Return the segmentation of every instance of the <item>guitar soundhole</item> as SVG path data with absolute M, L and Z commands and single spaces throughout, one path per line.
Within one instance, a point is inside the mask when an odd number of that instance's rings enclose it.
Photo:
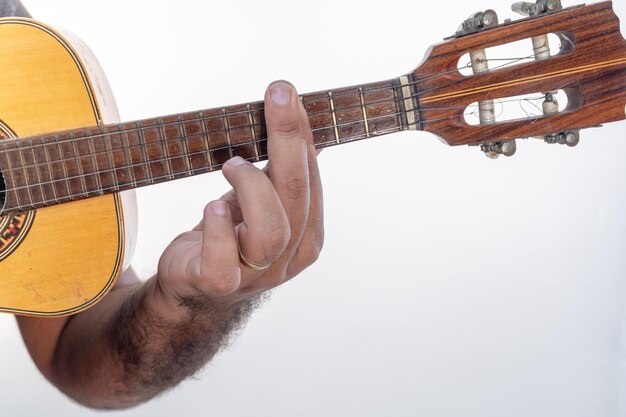
M 24 240 L 33 223 L 36 211 L 32 210 L 27 212 L 15 213 L 3 216 L 0 214 L 0 261 L 6 259 Z M 7 194 L 6 189 L 6 182 L 3 173 L 0 171 L 0 213 L 3 212 L 6 205 Z M 0 140 L 12 137 L 16 137 L 15 133 L 5 124 L 0 119 Z

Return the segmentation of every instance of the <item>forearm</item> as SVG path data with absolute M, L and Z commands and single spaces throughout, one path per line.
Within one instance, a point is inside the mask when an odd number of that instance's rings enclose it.
M 252 299 L 229 305 L 205 298 L 201 300 L 187 299 L 176 303 L 160 290 L 157 280 L 153 278 L 145 284 L 122 288 L 114 291 L 95 307 L 72 318 L 66 325 L 58 340 L 52 361 L 49 378 L 65 393 L 79 402 L 94 408 L 125 408 L 141 403 L 176 385 L 204 365 L 226 343 L 231 332 L 241 324 L 256 302 Z

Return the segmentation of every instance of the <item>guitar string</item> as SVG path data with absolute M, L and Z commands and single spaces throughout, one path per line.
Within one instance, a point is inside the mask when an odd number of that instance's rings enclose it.
M 79 161 L 86 158 L 90 158 L 114 151 L 130 151 L 138 149 L 143 149 L 147 146 L 143 144 L 137 144 L 133 145 L 127 145 L 120 147 L 112 147 L 103 152 L 81 153 L 72 157 L 58 159 L 26 165 L 12 167 L 13 171 L 22 171 L 30 169 L 39 169 L 43 166 L 47 168 L 51 163 L 64 163 L 67 161 Z M 163 145 L 176 141 L 187 141 L 199 137 L 205 138 L 205 133 L 199 133 L 191 135 L 187 135 L 183 133 L 183 135 L 174 137 L 166 137 L 162 140 L 149 143 L 156 146 Z M 253 146 L 260 143 L 264 138 L 255 140 L 247 141 L 201 151 L 202 153 L 211 152 L 217 152 L 232 149 L 236 151 L 236 148 L 244 146 Z M 239 130 L 249 133 L 249 129 L 254 128 L 266 128 L 265 124 L 259 123 L 250 125 L 233 127 L 229 129 L 215 130 L 206 133 L 209 137 L 213 134 L 222 134 L 228 132 L 233 133 Z M 428 110 L 468 109 L 473 111 L 464 114 L 464 116 L 475 116 L 479 106 L 474 105 L 472 106 L 452 106 L 424 109 Z M 365 119 L 330 125 L 313 129 L 312 132 L 334 129 L 335 127 L 340 128 L 356 124 L 364 123 Z M 541 100 L 544 96 L 538 96 L 521 99 L 498 100 L 498 103 L 502 105 L 501 114 L 504 110 L 504 103 L 517 102 L 521 104 L 524 102 L 529 102 Z M 369 122 L 392 117 L 397 117 L 402 112 L 397 112 L 375 117 L 368 118 Z M 419 120 L 423 124 L 444 120 L 447 118 L 437 118 L 439 119 Z M 5 153 L 19 151 L 23 149 L 29 150 L 31 147 L 22 147 L 6 150 Z M 121 135 L 128 131 L 120 131 L 118 132 L 110 132 L 101 136 L 104 136 Z M 184 131 L 185 128 L 182 121 L 177 130 Z M 181 155 L 190 157 L 198 154 L 198 152 Z M 49 142 L 48 145 L 60 145 L 62 142 Z M 123 166 L 118 169 L 132 168 L 134 166 Z M 360 108 L 360 106 L 352 106 L 351 108 Z M 387 104 L 391 104 L 391 100 L 387 100 Z M 151 162 L 160 162 L 160 160 L 154 160 Z M 106 170 L 98 172 L 106 173 Z
M 178 155 L 163 158 L 125 165 L 97 171 L 86 175 L 95 175 L 113 172 L 118 170 L 131 169 L 144 165 L 155 163 L 161 163 L 172 160 L 228 150 L 232 150 L 235 154 L 238 148 L 257 145 L 262 145 L 269 140 L 266 138 L 261 138 L 256 140 L 248 141 L 207 150 L 206 149 L 196 152 L 185 153 Z M 75 157 L 52 160 L 49 162 L 38 163 L 26 166 L 14 166 L 4 172 L 11 172 L 12 177 L 17 172 L 26 174 L 26 170 L 39 169 L 42 167 L 47 168 L 55 163 L 59 163 L 63 164 L 69 161 L 74 162 L 78 165 L 80 161 L 86 159 L 109 153 L 112 151 L 127 151 L 136 148 L 145 148 L 142 144 L 109 149 L 103 152 L 80 155 Z M 80 179 L 81 175 L 47 181 L 34 183 L 24 186 L 9 188 L 5 191 L 19 191 L 23 189 L 30 188 L 57 182 L 62 182 L 67 180 Z M 169 138 L 168 141 L 189 139 L 196 138 L 206 138 L 203 132 L 198 134 L 182 136 L 175 138 Z M 397 119 L 398 113 L 389 114 L 369 119 L 370 121 L 391 118 Z M 355 136 L 365 135 L 367 137 L 373 137 L 385 134 L 387 130 L 381 130 L 369 134 L 363 133 Z M 337 127 L 342 127 L 365 123 L 362 120 L 337 125 Z M 335 129 L 335 125 L 331 125 L 323 128 L 312 129 L 312 132 Z M 343 142 L 347 142 L 351 140 L 351 136 L 347 136 L 340 140 Z M 164 145 L 159 141 L 150 143 L 157 146 Z M 397 126 L 392 129 L 401 128 L 403 126 Z M 257 124 L 259 128 L 265 125 Z M 317 142 L 315 146 L 319 144 L 324 142 Z M 130 154 L 125 153 L 125 158 Z M 332 140 L 336 143 L 336 138 Z M 249 132 L 247 128 L 245 130 Z
M 55 163 L 75 162 L 107 154 L 116 151 L 124 152 L 125 157 L 129 155 L 129 151 L 145 148 L 150 145 L 160 146 L 177 141 L 186 143 L 193 139 L 210 137 L 211 134 L 233 133 L 239 130 L 249 134 L 251 128 L 266 128 L 265 124 L 257 123 L 252 125 L 240 126 L 233 128 L 200 133 L 166 138 L 145 144 L 126 145 L 119 147 L 112 147 L 100 152 L 83 153 L 69 157 L 31 164 L 11 167 L 10 171 L 22 171 L 34 169 L 46 168 Z M 240 147 L 257 145 L 267 141 L 267 137 L 255 140 L 251 140 L 209 149 L 205 149 L 199 152 L 193 152 L 175 156 L 174 158 L 189 157 L 210 152 L 217 152 L 227 150 L 235 150 Z M 321 131 L 361 124 L 365 123 L 365 119 L 353 121 L 311 129 L 313 133 Z M 368 118 L 368 122 L 400 116 L 403 112 L 397 112 Z M 472 111 L 464 114 L 464 116 L 475 116 L 479 106 L 469 106 Z M 422 124 L 444 120 L 451 117 L 416 121 Z M 107 133 L 101 136 L 122 135 L 125 131 Z M 499 103 L 514 102 L 520 102 L 520 98 L 513 100 L 498 100 Z M 9 149 L 6 153 L 26 149 L 31 147 Z M 464 109 L 466 106 L 451 107 L 438 109 Z M 133 168 L 133 164 L 116 168 L 120 169 Z M 59 145 L 70 140 L 62 142 L 51 142 L 50 145 Z M 160 162 L 163 160 L 153 160 L 147 162 Z M 374 132 L 369 136 L 375 136 L 379 132 Z M 544 97 L 538 97 L 531 100 L 538 100 Z M 106 173 L 108 170 L 101 170 L 100 173 Z M 32 158 L 32 154 L 24 158 Z M 13 190 L 26 187 L 18 187 Z M 71 179 L 76 177 L 67 177 Z
M 45 199 L 41 199 L 31 202 L 31 204 L 22 204 L 11 208 L 11 212 L 18 211 L 28 210 L 42 206 L 63 202 L 67 202 L 91 196 L 94 196 L 121 191 L 119 185 L 115 186 L 101 187 L 97 189 L 95 193 L 72 193 L 67 182 L 65 186 L 69 192 L 67 196 L 62 196 L 59 198 Z M 137 183 L 145 182 L 147 183 L 133 187 L 133 182 L 131 181 L 127 184 L 129 187 L 123 190 L 138 188 L 154 184 L 157 180 L 170 179 L 176 175 L 171 174 L 166 174 L 155 177 L 135 182 Z M 314 146 L 319 149 L 337 145 L 335 140 L 328 141 L 319 143 Z M 353 142 L 367 138 L 366 134 L 360 134 L 347 139 L 343 143 Z M 402 131 L 402 127 L 398 126 L 397 127 L 386 129 L 380 133 L 381 135 L 399 132 Z M 203 169 L 200 173 L 214 172 L 221 169 L 224 164 L 214 164 L 209 171 Z M 256 162 L 256 156 L 250 157 L 244 159 L 250 162 Z M 261 154 L 259 158 L 267 158 L 268 154 Z M 49 184 L 62 181 L 65 182 L 64 180 L 49 181 Z M 190 177 L 186 172 L 185 175 L 179 178 Z M 99 175 L 97 173 L 88 175 Z
M 97 135 L 90 135 L 92 137 L 115 134 L 121 134 L 125 132 L 119 129 L 120 125 L 118 125 L 118 132 L 113 132 L 101 133 Z M 423 124 L 430 122 L 440 121 L 446 118 L 440 118 L 429 121 L 421 120 L 417 123 Z M 180 125 L 185 121 L 178 119 L 174 122 L 170 122 L 170 124 L 176 124 Z M 244 146 L 249 145 L 247 144 L 238 144 L 234 146 L 229 146 L 225 148 L 232 149 L 237 146 Z M 335 128 L 335 124 L 330 126 L 321 128 L 316 130 L 321 130 Z M 156 128 L 161 128 L 164 124 L 158 122 L 161 119 L 157 118 L 157 125 Z M 222 113 L 221 115 L 211 116 L 214 118 L 220 118 L 229 115 Z M 389 114 L 380 117 L 391 117 L 396 116 L 400 113 L 396 113 L 394 114 Z M 24 166 L 22 167 L 15 167 L 19 170 L 25 170 L 29 167 Z M 366 120 L 362 120 L 360 121 L 352 122 L 347 124 L 363 123 Z M 253 128 L 249 125 L 247 126 L 241 126 L 242 130 L 243 129 Z M 242 113 L 248 113 L 254 111 L 260 111 L 251 109 L 246 111 Z M 394 97 L 394 100 L 389 100 L 387 101 L 397 103 L 397 98 Z M 78 158 L 84 157 L 84 155 L 81 155 L 73 158 L 71 158 L 75 160 Z M 319 100 L 323 100 L 323 98 L 318 99 L 309 99 L 313 102 Z M 131 167 L 120 167 L 112 170 L 119 169 L 125 169 Z M 80 139 L 88 139 L 88 137 L 80 137 L 73 140 Z M 362 88 L 359 93 L 360 95 L 366 90 Z M 65 181 L 69 180 L 68 178 L 60 180 L 54 180 L 57 181 Z M 171 140 L 173 139 L 165 137 L 164 141 Z M 123 148 L 115 148 L 115 150 L 126 150 Z M 38 184 L 30 185 L 31 188 L 33 186 L 37 188 Z M 211 152 L 217 151 L 220 149 L 208 150 Z M 362 106 L 350 106 L 355 108 L 364 107 Z M 475 112 L 469 113 L 470 116 L 475 113 Z M 43 165 L 47 165 L 45 164 L 37 164 L 38 166 Z M 218 133 L 214 131 L 208 133 Z M 181 156 L 178 156 L 174 158 L 181 158 Z M 441 88 L 441 86 L 437 86 L 436 88 Z M 348 108 L 343 108 L 341 110 L 345 110 Z M 186 128 L 182 125 L 183 130 Z M 225 132 L 229 131 L 229 129 L 226 129 Z M 427 109 L 419 109 L 423 111 Z M 327 112 L 318 112 L 321 113 L 328 113 Z M 23 148 L 23 146 L 19 146 L 19 148 Z M 166 177 L 173 176 L 171 174 Z M 510 63 L 505 64 L 510 66 Z M 344 140 L 345 143 L 349 140 Z M 249 143 L 249 144 L 253 144 L 255 142 Z M 175 138 L 178 139 L 184 139 L 182 138 Z M 420 94 L 424 94 L 421 91 Z M 63 164 L 65 161 L 63 159 Z M 114 149 L 109 150 L 113 151 Z M 390 87 L 386 87 L 387 89 Z M 347 93 L 344 95 L 348 95 Z M 42 146 L 45 144 L 41 144 Z M 324 93 L 319 93 L 322 94 Z M 430 109 L 433 110 L 435 109 Z M 190 156 L 192 155 L 187 155 Z
M 210 164 L 206 167 L 198 168 L 175 173 L 165 173 L 162 175 L 141 180 L 129 181 L 125 184 L 121 185 L 113 185 L 106 187 L 100 187 L 92 192 L 84 192 L 74 193 L 70 188 L 69 181 L 121 170 L 130 169 L 142 166 L 170 161 L 187 157 L 187 155 L 179 155 L 181 156 L 168 157 L 157 160 L 128 165 L 98 172 L 33 184 L 27 186 L 10 189 L 6 191 L 13 191 L 19 188 L 24 189 L 35 189 L 39 188 L 43 198 L 43 185 L 49 185 L 53 187 L 55 183 L 64 183 L 69 195 L 60 198 L 44 199 L 35 200 L 28 204 L 24 204 L 16 206 L 12 210 L 20 211 L 34 208 L 64 201 L 71 201 L 91 196 L 95 196 L 103 194 L 137 188 L 154 184 L 158 181 L 179 178 L 184 178 L 199 174 L 220 170 L 224 164 Z M 314 145 L 316 149 L 319 149 L 346 143 L 354 142 L 373 137 L 364 133 L 344 138 L 339 144 L 334 138 L 325 142 L 319 142 Z M 404 130 L 402 126 L 397 126 L 379 131 L 376 135 L 383 135 L 400 132 Z M 243 158 L 250 162 L 257 162 L 263 158 L 262 160 L 267 160 L 268 154 L 260 154 L 257 160 L 257 156 Z M 206 151 L 189 154 L 189 156 L 201 154 L 204 155 Z M 261 142 L 266 142 L 268 139 L 262 139 Z M 230 147 L 225 147 L 221 149 L 226 149 Z M 446 117 L 439 120 L 447 119 Z M 416 122 L 413 126 L 420 122 Z M 242 144 L 238 146 L 246 146 Z M 55 194 L 57 190 L 53 190 Z M 248 146 L 252 144 L 251 141 Z
M 125 165 L 97 171 L 91 173 L 47 181 L 40 181 L 23 186 L 6 189 L 6 191 L 13 191 L 17 192 L 29 188 L 30 189 L 59 182 L 69 181 L 95 175 L 111 173 L 122 170 L 131 169 L 146 165 L 193 157 L 199 155 L 205 155 L 209 152 L 217 152 L 227 150 L 232 150 L 237 153 L 237 149 L 246 146 L 252 146 L 267 142 L 267 138 L 262 138 L 255 141 L 248 141 L 235 144 L 197 152 L 190 152 L 163 158 Z M 43 165 L 47 169 L 55 163 L 59 163 L 64 164 L 69 161 L 74 162 L 77 167 L 82 167 L 81 161 L 86 158 L 90 158 L 109 153 L 112 151 L 127 151 L 136 148 L 144 148 L 143 144 L 109 149 L 104 152 L 97 153 L 83 154 L 70 158 L 65 158 L 37 164 L 14 167 L 6 171 L 12 171 L 11 175 L 14 176 L 14 172 L 23 172 L 27 178 L 29 176 L 27 170 L 35 169 L 39 170 Z M 177 138 L 167 138 L 168 141 L 179 140 L 185 141 L 197 137 L 205 138 L 204 134 L 199 134 L 176 137 Z M 385 134 L 385 131 L 381 131 L 371 134 L 362 133 L 354 137 L 363 136 L 366 138 Z M 338 127 L 343 127 L 351 125 L 364 123 L 364 120 L 360 120 L 336 125 Z M 394 117 L 401 113 L 390 113 L 390 114 L 374 118 L 370 118 L 370 120 L 382 119 Z M 415 123 L 427 123 L 445 120 L 451 117 L 444 117 Z M 316 131 L 335 129 L 335 124 L 322 128 L 312 129 Z M 341 139 L 342 143 L 353 141 L 352 136 Z M 508 100 L 508 102 L 516 102 L 529 101 L 529 99 L 522 100 L 518 99 L 516 100 Z M 472 112 L 463 114 L 469 116 L 475 115 L 477 108 Z M 160 142 L 151 142 L 155 145 L 161 145 L 164 143 Z M 125 159 L 131 155 L 124 153 Z M 543 97 L 538 97 L 533 100 L 538 100 Z M 213 171 L 216 169 L 210 168 L 209 171 Z M 498 102 L 504 103 L 505 101 L 499 100 Z M 262 127 L 263 125 L 257 124 L 256 126 Z M 247 127 L 241 129 L 248 131 Z M 256 159 L 256 156 L 249 158 Z M 177 175 L 172 173 L 169 176 Z M 259 154 L 259 159 L 263 156 Z M 336 142 L 336 139 L 331 141 Z
M 121 129 L 122 125 L 135 123 L 129 122 L 113 125 L 108 125 L 109 127 L 118 126 L 118 131 L 102 131 L 102 133 L 92 135 L 76 136 L 72 133 L 60 133 L 54 141 L 35 143 L 31 141 L 52 137 L 56 135 L 44 136 L 38 136 L 22 139 L 8 139 L 17 146 L 13 148 L 0 149 L 0 154 L 10 152 L 35 149 L 39 147 L 61 145 L 61 144 L 110 136 L 128 134 L 139 130 L 152 128 L 157 129 L 161 127 L 176 126 L 177 130 L 187 130 L 186 124 L 194 122 L 204 122 L 211 118 L 223 119 L 221 115 L 207 118 L 181 119 L 176 121 L 127 129 Z M 448 106 L 421 108 L 417 111 L 422 113 L 434 111 L 468 109 L 473 111 L 464 114 L 470 116 L 474 115 L 478 107 L 475 103 L 468 106 Z M 239 130 L 247 131 L 252 128 L 265 127 L 265 123 L 261 122 L 216 130 L 206 131 L 206 135 L 222 134 Z M 184 135 L 183 136 L 167 137 L 149 143 L 154 144 L 194 137 L 195 135 Z M 363 123 L 366 119 L 312 129 L 314 131 L 330 129 L 336 126 L 340 128 L 354 123 Z M 136 148 L 144 148 L 144 144 L 138 144 L 112 148 L 106 151 L 126 150 Z M 396 98 L 380 100 L 365 105 L 372 106 L 383 104 L 397 103 Z M 335 109 L 335 112 L 355 110 L 362 110 L 362 104 Z M 99 155 L 103 152 L 95 152 L 91 153 L 84 153 L 68 158 L 73 159 Z M 379 118 L 391 117 L 401 115 L 402 111 L 380 116 L 367 118 L 367 120 L 375 120 Z M 314 117 L 318 115 L 328 115 L 330 111 L 308 113 L 308 117 Z M 32 165 L 25 165 L 16 168 L 31 168 L 48 164 L 43 162 Z M 505 100 L 499 99 L 499 103 L 504 103 L 520 101 L 522 99 L 513 99 Z M 247 113 L 260 112 L 261 110 L 250 109 L 239 113 Z M 232 146 L 255 144 L 255 141 L 239 143 Z M 525 98 L 524 100 L 541 100 L 543 96 Z M 210 149 L 210 151 L 218 151 L 232 147 L 226 146 L 221 148 Z M 0 143 L 8 146 L 8 141 L 4 141 Z M 428 123 L 428 120 L 421 120 L 422 123 Z M 61 160 L 50 161 L 56 162 Z M 442 119 L 432 120 L 437 121 Z
M 99 195 L 98 191 L 120 191 L 120 187 L 124 189 L 135 188 L 152 184 L 161 179 L 171 179 L 178 177 L 182 178 L 208 172 L 213 172 L 222 168 L 223 164 L 210 164 L 206 167 L 187 169 L 175 173 L 171 172 L 160 176 L 138 180 L 129 181 L 122 186 L 118 185 L 95 189 L 93 193 L 88 191 L 75 193 L 70 190 L 69 181 L 109 173 L 113 173 L 122 170 L 132 169 L 143 166 L 186 158 L 196 155 L 206 155 L 206 151 L 197 152 L 167 157 L 149 161 L 131 164 L 81 175 L 30 184 L 26 186 L 11 188 L 6 191 L 20 191 L 24 189 L 39 189 L 43 197 L 43 185 L 54 187 L 56 183 L 65 183 L 65 187 L 69 192 L 66 198 L 71 201 L 73 196 L 80 198 L 94 194 Z M 58 198 L 32 201 L 28 204 L 17 206 L 13 210 L 19 210 L 31 208 L 40 204 L 59 202 Z M 355 135 L 343 138 L 341 144 L 373 137 L 365 132 Z M 377 136 L 405 130 L 401 125 L 376 132 Z M 318 149 L 338 144 L 334 138 L 325 142 L 318 142 L 314 146 Z M 261 155 L 243 158 L 251 162 L 258 162 L 263 158 L 267 158 L 268 154 L 259 154 Z M 232 149 L 237 147 L 254 145 L 253 141 L 220 148 L 220 150 Z M 362 121 L 350 122 L 350 124 L 362 123 Z M 267 142 L 267 139 L 261 139 L 257 142 Z M 448 118 L 439 118 L 431 121 L 443 120 Z M 396 117 L 392 114 L 383 117 Z M 14 169 L 22 170 L 22 167 L 15 167 Z M 331 126 L 323 129 L 331 129 L 335 127 Z
M 215 111 L 218 109 L 212 109 L 195 112 L 198 116 L 197 118 L 161 123 L 158 118 L 100 126 L 101 132 L 94 134 L 83 135 L 69 139 L 74 141 L 81 140 L 89 140 L 100 137 L 104 135 L 117 134 L 136 131 L 142 129 L 154 127 L 155 128 L 166 127 L 186 122 L 205 121 L 213 119 L 221 119 L 238 115 L 246 115 L 265 110 L 263 107 L 258 109 L 249 109 L 227 112 L 205 117 L 203 113 L 211 110 Z M 369 93 L 373 91 L 382 91 L 401 87 L 412 86 L 423 81 L 437 78 L 447 74 L 457 72 L 457 69 L 414 81 L 407 84 L 391 85 L 384 87 L 373 87 L 369 90 L 365 89 L 359 92 L 346 93 L 333 95 L 334 101 L 338 98 L 351 96 L 358 97 L 362 94 Z M 45 138 L 51 135 L 38 135 L 28 138 L 18 139 L 9 139 L 8 141 L 16 141 L 19 148 L 35 148 L 44 146 L 48 143 L 32 143 L 33 140 Z M 102 130 L 107 127 L 120 126 L 128 124 L 145 122 L 155 120 L 157 125 L 144 126 L 104 133 Z M 425 90 L 411 95 L 403 99 L 415 99 L 424 94 L 453 84 L 453 82 L 440 86 L 434 87 L 430 90 Z M 325 101 L 329 99 L 328 97 L 321 97 L 319 98 L 308 98 L 308 105 L 320 101 Z M 365 106 L 371 106 L 391 101 L 391 99 L 383 99 L 378 101 L 370 103 L 365 103 Z M 362 105 L 354 105 L 335 110 L 349 110 L 362 108 Z M 313 117 L 319 114 L 327 114 L 328 110 L 308 114 L 309 117 Z M 324 92 L 317 93 L 309 93 L 302 96 L 303 103 L 307 96 L 318 94 L 327 94 Z M 427 109 L 418 109 L 421 111 L 429 111 L 445 109 L 446 108 L 431 108 Z M 65 132 L 58 132 L 59 136 L 66 134 L 71 134 L 70 130 Z M 262 102 L 247 103 L 251 106 L 261 104 Z M 376 83 L 368 84 L 392 83 L 393 80 Z M 206 133 L 220 133 L 223 131 L 212 131 Z M 471 67 L 471 63 L 469 63 L 464 67 Z M 246 104 L 242 104 L 226 107 L 234 107 Z M 516 59 L 521 60 L 530 58 L 530 57 Z M 501 67 L 496 67 L 491 70 L 495 70 Z M 512 65 L 509 63 L 502 66 Z M 53 136 L 55 132 L 50 132 Z M 4 151 L 0 149 L 0 154 Z M 85 128 L 86 131 L 91 128 Z M 356 86 L 352 88 L 360 88 Z

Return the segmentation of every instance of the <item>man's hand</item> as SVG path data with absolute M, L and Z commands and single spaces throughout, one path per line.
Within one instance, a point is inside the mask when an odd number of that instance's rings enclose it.
M 192 231 L 182 234 L 171 243 L 160 259 L 157 279 L 164 296 L 179 305 L 189 305 L 188 300 L 195 300 L 194 305 L 204 298 L 208 304 L 218 302 L 231 305 L 251 296 L 279 285 L 296 275 L 317 259 L 323 242 L 322 191 L 311 130 L 302 103 L 292 85 L 282 80 L 270 85 L 265 96 L 265 112 L 268 137 L 268 168 L 262 171 L 238 156 L 230 160 L 221 169 L 234 190 L 206 206 L 202 222 Z
M 263 171 L 239 158 L 233 158 L 223 168 L 223 173 L 234 189 L 221 199 L 206 205 L 202 222 L 195 229 L 176 238 L 162 255 L 156 276 L 144 283 L 127 273 L 122 276 L 111 293 L 95 306 L 70 318 L 48 319 L 20 317 L 18 321 L 25 341 L 35 362 L 44 375 L 61 390 L 82 404 L 97 408 L 122 408 L 139 404 L 174 386 L 204 365 L 226 342 L 230 333 L 240 325 L 255 304 L 257 294 L 281 284 L 299 273 L 316 259 L 321 249 L 323 238 L 322 192 L 311 131 L 306 114 L 295 90 L 290 84 L 282 81 L 271 84 L 266 94 L 265 112 L 268 135 L 269 164 Z

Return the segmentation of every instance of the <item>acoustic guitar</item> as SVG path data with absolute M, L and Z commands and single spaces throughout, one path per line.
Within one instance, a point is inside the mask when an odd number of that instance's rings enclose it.
M 31 19 L 0 19 L 0 233 L 0 311 L 26 315 L 55 316 L 73 314 L 94 304 L 109 291 L 123 268 L 131 238 L 124 224 L 123 191 L 218 170 L 235 154 L 255 163 L 268 157 L 262 101 L 131 122 L 121 123 L 107 82 L 89 49 L 74 37 Z M 519 20 L 500 22 L 492 9 L 472 15 L 453 36 L 432 47 L 416 70 L 391 80 L 301 95 L 311 122 L 316 147 L 322 148 L 406 130 L 430 131 L 450 146 L 469 145 L 478 147 L 490 157 L 513 155 L 519 139 L 538 137 L 549 143 L 576 146 L 581 129 L 626 119 L 626 46 L 610 1 L 564 9 L 558 0 L 539 0 L 535 3 L 516 3 L 513 8 L 526 16 Z M 506 62 L 489 58 L 492 48 L 520 41 L 533 42 L 534 53 Z M 506 103 L 525 101 L 530 94 L 542 99 L 534 112 L 503 120 L 498 109 Z M 549 39 L 557 37 L 560 47 L 551 50 Z M 473 124 L 467 115 L 477 116 Z

